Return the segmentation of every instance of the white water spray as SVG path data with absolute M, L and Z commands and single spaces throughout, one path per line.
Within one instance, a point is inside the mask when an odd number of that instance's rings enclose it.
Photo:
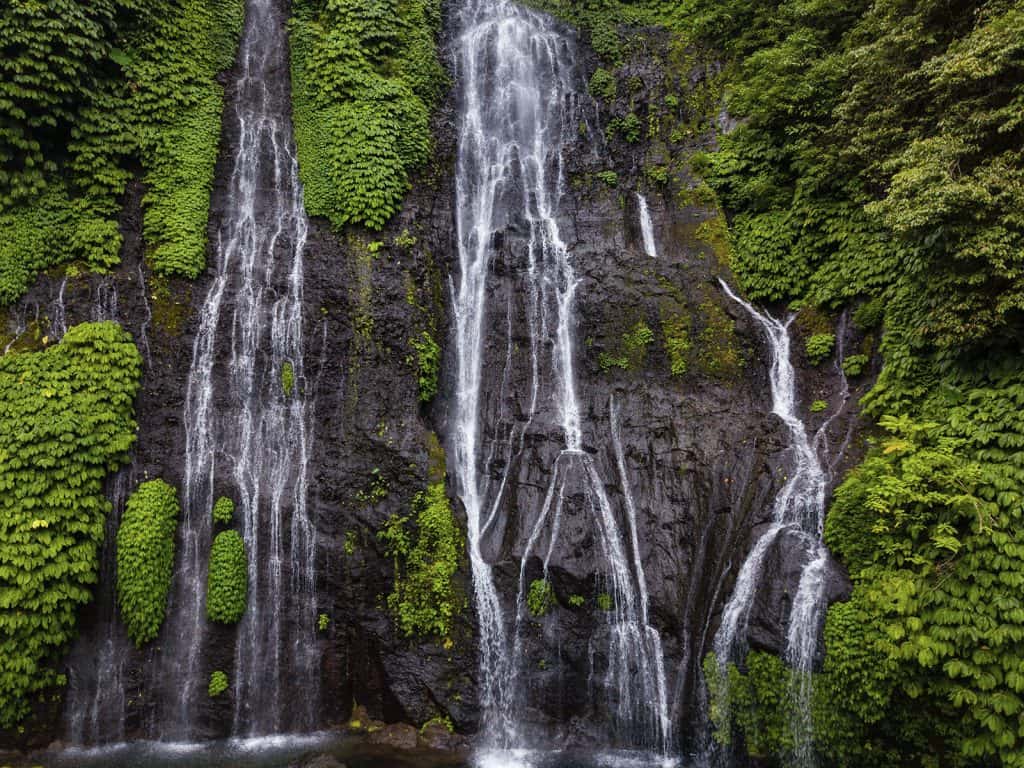
M 645 253 L 650 257 L 655 258 L 658 256 L 656 243 L 653 230 L 653 224 L 646 198 L 641 193 L 637 192 L 636 194 L 642 238 Z

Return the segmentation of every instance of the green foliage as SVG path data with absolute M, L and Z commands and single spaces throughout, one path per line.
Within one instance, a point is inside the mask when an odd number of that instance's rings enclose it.
M 835 343 L 835 335 L 832 333 L 819 333 L 811 336 L 806 340 L 805 349 L 808 360 L 812 365 L 819 365 L 831 356 Z
M 645 358 L 647 349 L 654 339 L 654 333 L 645 320 L 640 319 L 631 327 L 622 333 L 620 338 L 613 351 L 599 353 L 599 367 L 605 372 L 615 367 L 625 370 L 642 366 Z
M 571 607 L 578 608 L 583 606 L 585 602 L 584 596 L 576 594 L 569 595 L 568 602 Z
M 817 399 L 812 402 L 810 406 L 810 413 L 818 413 L 824 411 L 827 407 L 827 402 L 823 400 Z
M 211 549 L 207 585 L 206 609 L 208 618 L 213 621 L 229 624 L 237 623 L 243 615 L 247 604 L 248 582 L 248 568 L 244 541 L 238 531 L 228 530 L 217 533 Z
M 610 594 L 606 593 L 601 593 L 597 595 L 596 602 L 597 606 L 600 610 L 608 612 L 612 610 L 614 606 L 614 602 Z
M 417 377 L 420 402 L 430 402 L 437 393 L 441 359 L 441 349 L 431 333 L 423 330 L 418 337 L 414 337 L 409 341 L 416 355 Z
M 219 497 L 215 503 L 212 512 L 212 516 L 215 523 L 223 525 L 230 525 L 233 517 L 235 506 L 233 501 L 227 497 Z
M 357 492 L 356 497 L 360 503 L 374 504 L 378 503 L 388 496 L 389 492 L 388 482 L 376 466 L 371 472 L 370 480 L 366 488 Z
M 445 74 L 438 60 L 435 41 L 440 25 L 439 0 L 382 1 L 360 0 L 297 0 L 292 7 L 291 31 L 293 112 L 306 208 L 311 215 L 325 216 L 338 228 L 352 222 L 380 230 L 396 210 L 409 186 L 408 173 L 428 160 L 432 149 L 429 114 L 445 85 Z
M 547 614 L 550 609 L 556 605 L 554 590 L 551 584 L 545 579 L 538 579 L 531 582 L 528 589 L 526 603 L 528 610 L 532 616 L 539 618 Z
M 134 437 L 133 405 L 140 374 L 140 355 L 128 335 L 115 322 L 72 326 L 59 344 L 41 352 L 13 353 L 0 357 L 0 727 L 11 727 L 29 712 L 29 697 L 64 680 L 52 666 L 75 633 L 77 610 L 91 600 L 98 569 L 97 555 L 110 505 L 104 495 L 104 478 L 126 462 Z
M 598 68 L 591 77 L 588 86 L 588 90 L 591 96 L 595 98 L 610 101 L 614 100 L 616 93 L 616 78 L 610 71 L 600 68 Z
M 606 170 L 598 172 L 595 174 L 598 179 L 608 186 L 613 188 L 617 187 L 618 181 L 618 174 L 613 170 Z
M 739 348 L 734 323 L 718 304 L 706 299 L 699 307 L 703 327 L 696 339 L 698 369 L 705 375 L 725 381 L 733 380 L 738 376 L 744 364 L 743 358 Z
M 280 375 L 282 391 L 286 399 L 290 398 L 294 389 L 295 377 L 293 364 L 289 361 L 285 361 L 282 365 Z
M 323 632 L 327 630 L 330 624 L 330 619 L 328 615 L 322 613 L 318 615 L 317 625 L 318 631 Z
M 843 361 L 843 370 L 846 375 L 855 377 L 860 375 L 869 361 L 869 355 L 861 354 L 847 356 Z
M 117 592 L 121 615 L 131 639 L 138 647 L 156 637 L 165 617 L 167 598 L 173 574 L 175 539 L 180 509 L 176 489 L 161 479 L 143 482 L 129 498 L 117 534 Z
M 133 0 L 60 0 L 50 3 L 15 2 L 0 9 L 0 39 L 5 40 L 5 54 L 0 65 L 0 103 L 7 107 L 0 131 L 0 232 L 0 303 L 9 303 L 22 294 L 38 270 L 80 258 L 92 269 L 105 269 L 117 263 L 121 241 L 116 218 L 127 179 L 141 167 L 146 184 L 143 227 L 155 271 L 195 277 L 203 267 L 210 191 L 219 141 L 222 91 L 213 76 L 232 65 L 243 13 L 243 0 L 158 0 L 144 3 Z
M 689 333 L 690 325 L 689 318 L 679 314 L 672 314 L 662 318 L 662 331 L 664 338 L 665 348 L 669 361 L 670 371 L 673 376 L 680 376 L 686 373 L 688 366 L 688 357 L 692 344 Z
M 463 540 L 446 495 L 444 481 L 431 484 L 413 499 L 411 515 L 393 515 L 377 535 L 395 561 L 395 581 L 393 590 L 387 599 L 388 607 L 395 617 L 399 630 L 406 636 L 448 636 L 452 627 L 452 619 L 462 604 L 454 579 L 462 549 Z
M 229 686 L 227 674 L 220 670 L 217 670 L 211 673 L 210 680 L 208 686 L 208 697 L 215 698 L 227 690 Z

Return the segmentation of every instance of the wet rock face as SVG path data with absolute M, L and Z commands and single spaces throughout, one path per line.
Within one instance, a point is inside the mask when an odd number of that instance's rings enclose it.
M 757 327 L 717 289 L 717 275 L 728 273 L 699 226 L 714 215 L 708 209 L 680 204 L 677 192 L 691 181 L 678 176 L 665 188 L 646 189 L 659 257 L 644 254 L 634 193 L 646 145 L 605 145 L 600 136 L 601 115 L 592 110 L 566 156 L 566 180 L 559 224 L 579 280 L 572 337 L 584 450 L 601 482 L 620 530 L 627 531 L 627 492 L 632 500 L 652 619 L 664 647 L 671 711 L 684 742 L 695 714 L 699 669 L 742 561 L 770 517 L 773 498 L 787 472 L 786 431 L 770 412 L 766 346 Z M 401 636 L 386 606 L 395 568 L 377 535 L 391 514 L 408 514 L 413 496 L 427 486 L 432 432 L 452 446 L 455 357 L 451 344 L 451 285 L 458 283 L 454 220 L 454 95 L 436 116 L 436 161 L 417 178 L 401 212 L 383 233 L 332 233 L 324 221 L 311 221 L 305 260 L 305 359 L 316 401 L 309 501 L 318 530 L 316 611 L 323 616 L 319 719 L 324 727 L 344 722 L 357 702 L 376 720 L 416 724 L 447 716 L 462 734 L 478 727 L 476 627 L 466 560 L 456 576 L 466 601 L 448 643 Z M 607 565 L 581 466 L 560 455 L 565 446 L 550 382 L 543 382 L 531 420 L 530 331 L 522 282 L 527 230 L 512 218 L 496 233 L 485 322 L 480 470 L 495 489 L 505 484 L 484 548 L 510 620 L 522 586 L 542 577 L 545 556 L 556 603 L 544 616 L 523 616 L 518 684 L 528 727 L 566 742 L 605 743 L 610 702 L 600 684 L 607 666 Z M 133 473 L 137 482 L 157 476 L 180 486 L 184 455 L 183 400 L 198 315 L 212 272 L 194 282 L 154 279 L 143 262 L 139 184 L 131 186 L 125 203 L 123 264 L 111 278 L 69 278 L 63 295 L 68 325 L 89 319 L 108 297 L 101 285 L 117 286 L 116 316 L 146 348 Z M 781 538 L 750 618 L 750 645 L 775 651 L 784 648 L 786 621 L 800 566 Z M 126 738 L 153 736 L 163 689 L 153 663 L 162 641 L 141 650 L 122 645 Z M 420 404 L 410 338 L 430 328 L 444 349 L 439 395 L 428 405 Z M 823 398 L 838 407 L 834 373 L 800 365 L 800 397 L 812 429 L 825 416 L 809 414 L 810 401 Z M 235 629 L 217 626 L 208 630 L 202 654 L 206 671 L 233 669 Z M 231 732 L 231 690 L 201 703 L 199 736 L 218 737 Z M 92 605 L 81 614 L 82 639 L 68 657 L 69 672 L 92 656 L 108 620 Z M 37 307 L 45 332 L 61 278 L 43 277 L 10 316 L 33 317 Z M 528 544 L 555 481 L 562 503 L 556 537 L 549 524 L 531 548 Z M 213 198 L 212 233 L 225 205 L 226 165 L 222 158 Z M 66 732 L 57 713 L 34 730 L 42 744 Z M 672 341 L 686 338 L 685 371 L 673 371 Z M 643 323 L 652 337 L 637 350 L 623 339 Z M 834 568 L 829 583 L 830 600 L 843 596 L 846 577 Z M 591 54 L 581 49 L 580 81 L 596 67 Z M 619 185 L 612 189 L 595 174 L 615 166 Z M 852 421 L 838 419 L 832 444 L 840 445 Z M 239 137 L 226 132 L 221 157 L 229 158 Z M 298 702 L 310 692 L 297 684 L 287 694 Z M 551 341 L 541 336 L 541 354 L 550 354 Z

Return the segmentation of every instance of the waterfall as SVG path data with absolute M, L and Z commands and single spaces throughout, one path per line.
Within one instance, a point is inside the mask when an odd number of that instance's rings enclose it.
M 113 276 L 103 276 L 94 285 L 94 294 L 90 317 L 93 322 L 108 321 L 116 321 L 118 314 L 118 296 L 117 285 Z
M 52 343 L 59 342 L 67 332 L 66 310 L 64 297 L 67 281 L 67 276 L 62 278 L 58 291 L 58 294 L 51 304 L 50 309 L 50 321 L 49 334 Z
M 68 714 L 68 738 L 73 745 L 94 745 L 123 741 L 125 734 L 125 715 L 124 662 L 131 645 L 119 617 L 116 592 L 112 587 L 116 580 L 116 535 L 129 493 L 134 486 L 135 468 L 131 465 L 122 469 L 107 481 L 107 495 L 111 503 L 111 511 L 106 520 L 100 558 L 99 584 L 110 587 L 98 590 L 93 629 L 77 643 L 70 664 L 67 710 Z
M 828 475 L 819 458 L 819 444 L 832 418 L 825 421 L 812 442 L 797 411 L 796 378 L 790 357 L 789 319 L 784 322 L 758 310 L 735 294 L 725 283 L 720 281 L 724 292 L 747 311 L 764 331 L 770 347 L 770 386 L 772 397 L 772 412 L 784 422 L 789 436 L 789 447 L 794 463 L 791 473 L 774 500 L 771 524 L 755 544 L 742 566 L 713 644 L 721 673 L 725 673 L 728 662 L 741 660 L 746 651 L 746 632 L 750 612 L 761 582 L 766 556 L 780 536 L 796 539 L 806 554 L 789 618 L 785 656 L 793 670 L 793 690 L 796 706 L 795 720 L 792 724 L 795 742 L 794 757 L 797 766 L 813 765 L 813 729 L 810 714 L 811 672 L 824 618 L 826 576 L 828 553 L 823 541 L 826 487 Z M 843 376 L 843 400 L 849 394 Z
M 646 198 L 640 192 L 636 193 L 643 244 L 645 253 L 650 257 L 655 258 L 658 256 L 656 243 L 653 231 L 653 225 Z
M 593 455 L 584 449 L 573 356 L 574 297 L 579 283 L 557 219 L 565 189 L 563 150 L 577 132 L 581 104 L 586 104 L 575 66 L 575 42 L 559 32 L 549 17 L 502 0 L 469 0 L 461 15 L 461 31 L 456 46 L 456 62 L 461 88 L 456 175 L 456 218 L 460 280 L 453 292 L 457 370 L 453 437 L 455 481 L 467 513 L 468 543 L 479 628 L 481 725 L 488 747 L 524 747 L 520 726 L 521 626 L 525 611 L 526 563 L 532 553 L 542 557 L 545 571 L 558 540 L 563 502 L 570 488 L 582 487 L 586 508 L 593 521 L 613 606 L 602 635 L 591 640 L 604 643 L 609 665 L 598 683 L 604 690 L 619 744 L 667 750 L 672 740 L 660 639 L 650 623 L 632 497 L 625 490 L 625 514 L 629 522 L 629 547 Z M 494 489 L 487 471 L 495 445 L 483 449 L 494 424 L 481 418 L 488 410 L 482 393 L 486 343 L 484 327 L 491 262 L 504 229 L 518 229 L 521 222 L 526 237 L 524 262 L 510 278 L 524 300 L 530 347 L 530 392 L 518 441 L 534 422 L 559 434 L 564 445 L 550 469 L 550 481 L 521 557 L 518 594 L 506 614 L 482 540 L 496 524 L 508 471 Z M 505 395 L 513 344 L 510 302 L 502 390 Z M 627 489 L 623 452 L 613 425 L 616 461 Z M 617 410 L 611 402 L 611 422 L 617 426 Z
M 161 739 L 190 738 L 194 733 L 196 712 L 211 671 L 203 662 L 206 569 L 212 536 L 211 510 L 217 494 L 232 496 L 247 548 L 249 592 L 247 609 L 238 628 L 232 681 L 233 733 L 239 737 L 313 728 L 318 700 L 319 654 L 316 638 L 315 531 L 306 502 L 314 393 L 308 391 L 303 362 L 303 253 L 307 231 L 290 118 L 286 28 L 278 0 L 249 0 L 234 93 L 233 122 L 238 145 L 232 161 L 224 214 L 217 233 L 215 271 L 200 312 L 185 402 L 186 454 L 182 493 L 183 517 L 161 672 L 169 702 L 161 713 Z M 286 389 L 282 375 L 289 365 L 295 385 Z
M 152 312 L 147 293 L 147 287 L 141 258 L 137 265 L 137 274 L 139 290 L 145 314 L 145 317 L 139 328 L 139 338 L 137 343 L 144 356 L 148 368 L 152 368 L 151 350 L 148 337 L 148 331 L 152 322 Z

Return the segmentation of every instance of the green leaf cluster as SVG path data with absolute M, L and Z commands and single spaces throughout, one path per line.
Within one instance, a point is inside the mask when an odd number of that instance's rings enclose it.
M 233 518 L 235 506 L 233 500 L 227 497 L 219 497 L 215 503 L 212 510 L 212 516 L 215 523 L 222 525 L 230 525 Z
M 248 592 L 248 567 L 244 542 L 240 534 L 234 530 L 226 530 L 217 534 L 211 548 L 207 584 L 206 607 L 207 615 L 210 620 L 226 624 L 234 624 L 240 620 L 246 608 Z
M 547 614 L 551 608 L 557 604 L 553 587 L 547 579 L 538 579 L 531 582 L 528 589 L 526 601 L 527 608 L 532 616 L 539 618 Z
M 117 534 L 117 592 L 121 615 L 131 639 L 138 647 L 156 637 L 165 617 L 167 597 L 172 580 L 176 532 L 180 508 L 175 488 L 160 479 L 143 482 L 129 497 Z
M 393 515 L 377 535 L 395 561 L 395 584 L 386 602 L 404 636 L 445 636 L 451 632 L 453 616 L 461 609 L 462 599 L 454 578 L 462 554 L 463 538 L 453 514 L 443 480 L 431 484 L 413 499 L 412 514 L 404 516 Z
M 437 393 L 441 366 L 441 349 L 434 337 L 429 331 L 425 330 L 410 340 L 410 344 L 415 352 L 419 398 L 420 402 L 430 402 Z
M 227 674 L 220 670 L 217 670 L 211 673 L 208 688 L 208 697 L 215 698 L 227 690 L 229 686 Z
M 0 358 L 0 727 L 11 727 L 29 712 L 29 696 L 61 681 L 62 677 L 51 665 L 75 634 L 77 610 L 91 599 L 98 572 L 98 549 L 104 537 L 104 521 L 111 507 L 104 495 L 104 479 L 127 461 L 136 427 L 133 416 L 141 363 L 139 354 L 129 335 L 113 322 L 72 326 L 59 344 L 40 352 L 8 354 Z
M 292 4 L 291 37 L 293 100 L 293 116 L 306 209 L 311 215 L 327 217 L 336 228 L 352 223 L 380 230 L 398 208 L 409 185 L 409 173 L 429 159 L 432 148 L 429 114 L 447 83 L 436 52 L 436 38 L 440 28 L 440 0 L 298 0 Z
M 819 365 L 830 357 L 835 345 L 835 335 L 832 333 L 816 333 L 807 338 L 805 345 L 805 349 L 808 360 L 812 365 Z
M 127 180 L 141 169 L 145 185 L 143 230 L 156 272 L 194 277 L 204 268 L 209 197 L 219 142 L 222 90 L 213 76 L 232 65 L 243 15 L 243 0 L 61 0 L 45 3 L 16 0 L 0 9 L 0 38 L 6 42 L 0 68 L 0 102 L 6 109 L 0 125 L 0 265 L 0 303 L 9 303 L 21 295 L 39 270 L 80 258 L 92 269 L 106 269 L 117 263 L 121 241 L 116 219 Z

